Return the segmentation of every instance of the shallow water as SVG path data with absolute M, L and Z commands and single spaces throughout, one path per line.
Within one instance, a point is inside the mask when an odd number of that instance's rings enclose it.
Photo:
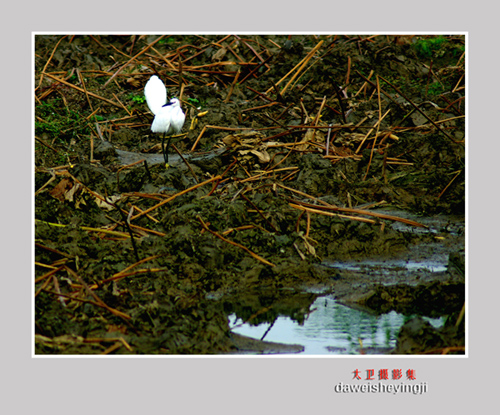
M 289 344 L 298 344 L 304 346 L 304 351 L 300 354 L 309 355 L 385 354 L 396 345 L 396 338 L 400 328 L 410 316 L 405 316 L 394 311 L 378 316 L 372 315 L 366 312 L 350 308 L 335 301 L 332 295 L 318 297 L 311 308 L 312 312 L 302 325 L 286 316 L 279 316 L 274 323 L 266 323 L 255 326 L 244 324 L 233 314 L 229 316 L 230 326 L 233 332 L 250 337 L 267 341 Z M 444 325 L 444 318 L 426 320 L 436 327 Z
M 347 262 L 338 261 L 334 263 L 323 263 L 323 265 L 341 270 L 358 271 L 363 272 L 370 271 L 375 272 L 375 271 L 388 273 L 389 272 L 420 270 L 426 270 L 432 272 L 443 272 L 447 270 L 447 263 L 448 257 L 444 255 L 436 256 L 433 258 L 422 260 L 403 260 L 405 259 L 376 261 L 377 260 L 367 260 L 360 262 L 351 261 Z

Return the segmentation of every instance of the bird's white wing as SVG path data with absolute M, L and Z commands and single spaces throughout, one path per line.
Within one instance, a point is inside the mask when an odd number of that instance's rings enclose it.
M 171 112 L 172 108 L 169 106 L 161 107 L 159 112 L 157 112 L 154 118 L 153 122 L 151 126 L 151 131 L 155 133 L 160 133 L 171 134 L 170 130 L 171 128 Z
M 156 115 L 167 101 L 167 91 L 165 86 L 161 80 L 154 74 L 149 80 L 144 88 L 144 92 L 147 104 L 152 113 Z
M 171 117 L 171 123 L 170 127 L 173 133 L 177 134 L 181 131 L 185 121 L 185 115 L 180 106 L 178 106 L 173 109 L 173 113 Z

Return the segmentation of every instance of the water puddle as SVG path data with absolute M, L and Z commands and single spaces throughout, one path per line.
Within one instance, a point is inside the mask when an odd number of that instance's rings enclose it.
M 424 243 L 412 245 L 405 251 L 389 257 L 356 259 L 340 261 L 323 262 L 318 266 L 336 269 L 332 279 L 336 282 L 326 291 L 303 288 L 301 293 L 279 294 L 247 294 L 236 299 L 226 298 L 224 304 L 232 332 L 261 342 L 260 346 L 255 344 L 238 346 L 238 350 L 244 353 L 296 353 L 306 355 L 386 355 L 396 347 L 396 341 L 402 326 L 414 316 L 408 313 L 423 313 L 437 318 L 421 317 L 437 329 L 443 327 L 446 317 L 456 308 L 460 309 L 464 301 L 461 296 L 463 272 L 463 256 L 459 254 L 463 248 L 464 221 L 459 218 L 444 216 L 420 218 L 401 211 L 400 216 L 424 223 L 428 228 L 416 228 L 397 222 L 392 225 L 397 231 L 423 233 L 428 235 Z M 378 312 L 365 308 L 351 308 L 335 300 L 335 297 L 348 304 L 362 304 L 366 307 L 371 307 Z M 455 264 L 451 259 L 452 253 L 457 253 L 462 262 Z M 288 346 L 280 349 L 279 344 Z
M 398 333 L 401 327 L 410 316 L 405 316 L 394 311 L 377 316 L 368 313 L 364 311 L 353 309 L 336 302 L 332 295 L 317 297 L 309 310 L 313 311 L 300 323 L 287 316 L 278 316 L 273 323 L 262 323 L 257 325 L 243 324 L 241 319 L 234 314 L 229 315 L 230 326 L 233 332 L 259 340 L 270 342 L 301 345 L 305 348 L 301 354 L 314 355 L 387 354 L 395 346 Z M 444 324 L 444 318 L 427 319 L 436 329 Z
M 357 262 L 353 261 L 347 262 L 324 263 L 323 265 L 341 270 L 365 272 L 376 272 L 383 273 L 403 271 L 407 271 L 426 270 L 432 272 L 443 272 L 447 270 L 447 263 L 448 257 L 444 255 L 437 257 L 420 261 L 416 260 L 404 260 L 406 259 L 377 261 L 375 260 L 366 260 L 362 262 Z

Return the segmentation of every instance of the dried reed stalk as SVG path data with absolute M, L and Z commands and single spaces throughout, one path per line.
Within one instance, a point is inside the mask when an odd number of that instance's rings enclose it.
M 177 193 L 154 206 L 146 210 L 141 213 L 136 215 L 131 218 L 131 221 L 136 219 L 162 206 L 167 203 L 168 203 L 176 198 L 196 189 L 204 185 L 221 179 L 221 176 L 216 176 L 214 177 L 196 185 L 189 188 L 183 191 Z
M 210 230 L 206 224 L 199 215 L 197 217 L 201 224 L 204 229 L 225 242 L 244 250 L 246 252 L 259 261 L 267 265 L 274 267 L 275 265 L 272 263 L 263 258 L 256 254 L 246 247 L 235 242 L 228 240 L 218 233 L 214 231 Z

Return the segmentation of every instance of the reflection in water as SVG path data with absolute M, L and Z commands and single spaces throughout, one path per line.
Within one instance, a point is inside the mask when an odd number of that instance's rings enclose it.
M 265 333 L 265 341 L 303 345 L 305 349 L 302 354 L 320 355 L 337 354 L 385 354 L 396 345 L 396 338 L 400 328 L 408 318 L 394 311 L 378 316 L 371 315 L 365 312 L 353 309 L 337 303 L 331 295 L 324 297 L 318 297 L 311 308 L 312 312 L 301 326 L 289 317 L 278 317 L 271 328 L 269 323 L 252 326 L 245 324 L 240 326 L 241 322 L 234 314 L 229 317 L 231 327 L 236 326 L 233 332 L 260 340 Z M 443 319 L 427 319 L 436 327 L 443 325 Z M 362 344 L 362 349 L 360 349 L 360 339 Z

